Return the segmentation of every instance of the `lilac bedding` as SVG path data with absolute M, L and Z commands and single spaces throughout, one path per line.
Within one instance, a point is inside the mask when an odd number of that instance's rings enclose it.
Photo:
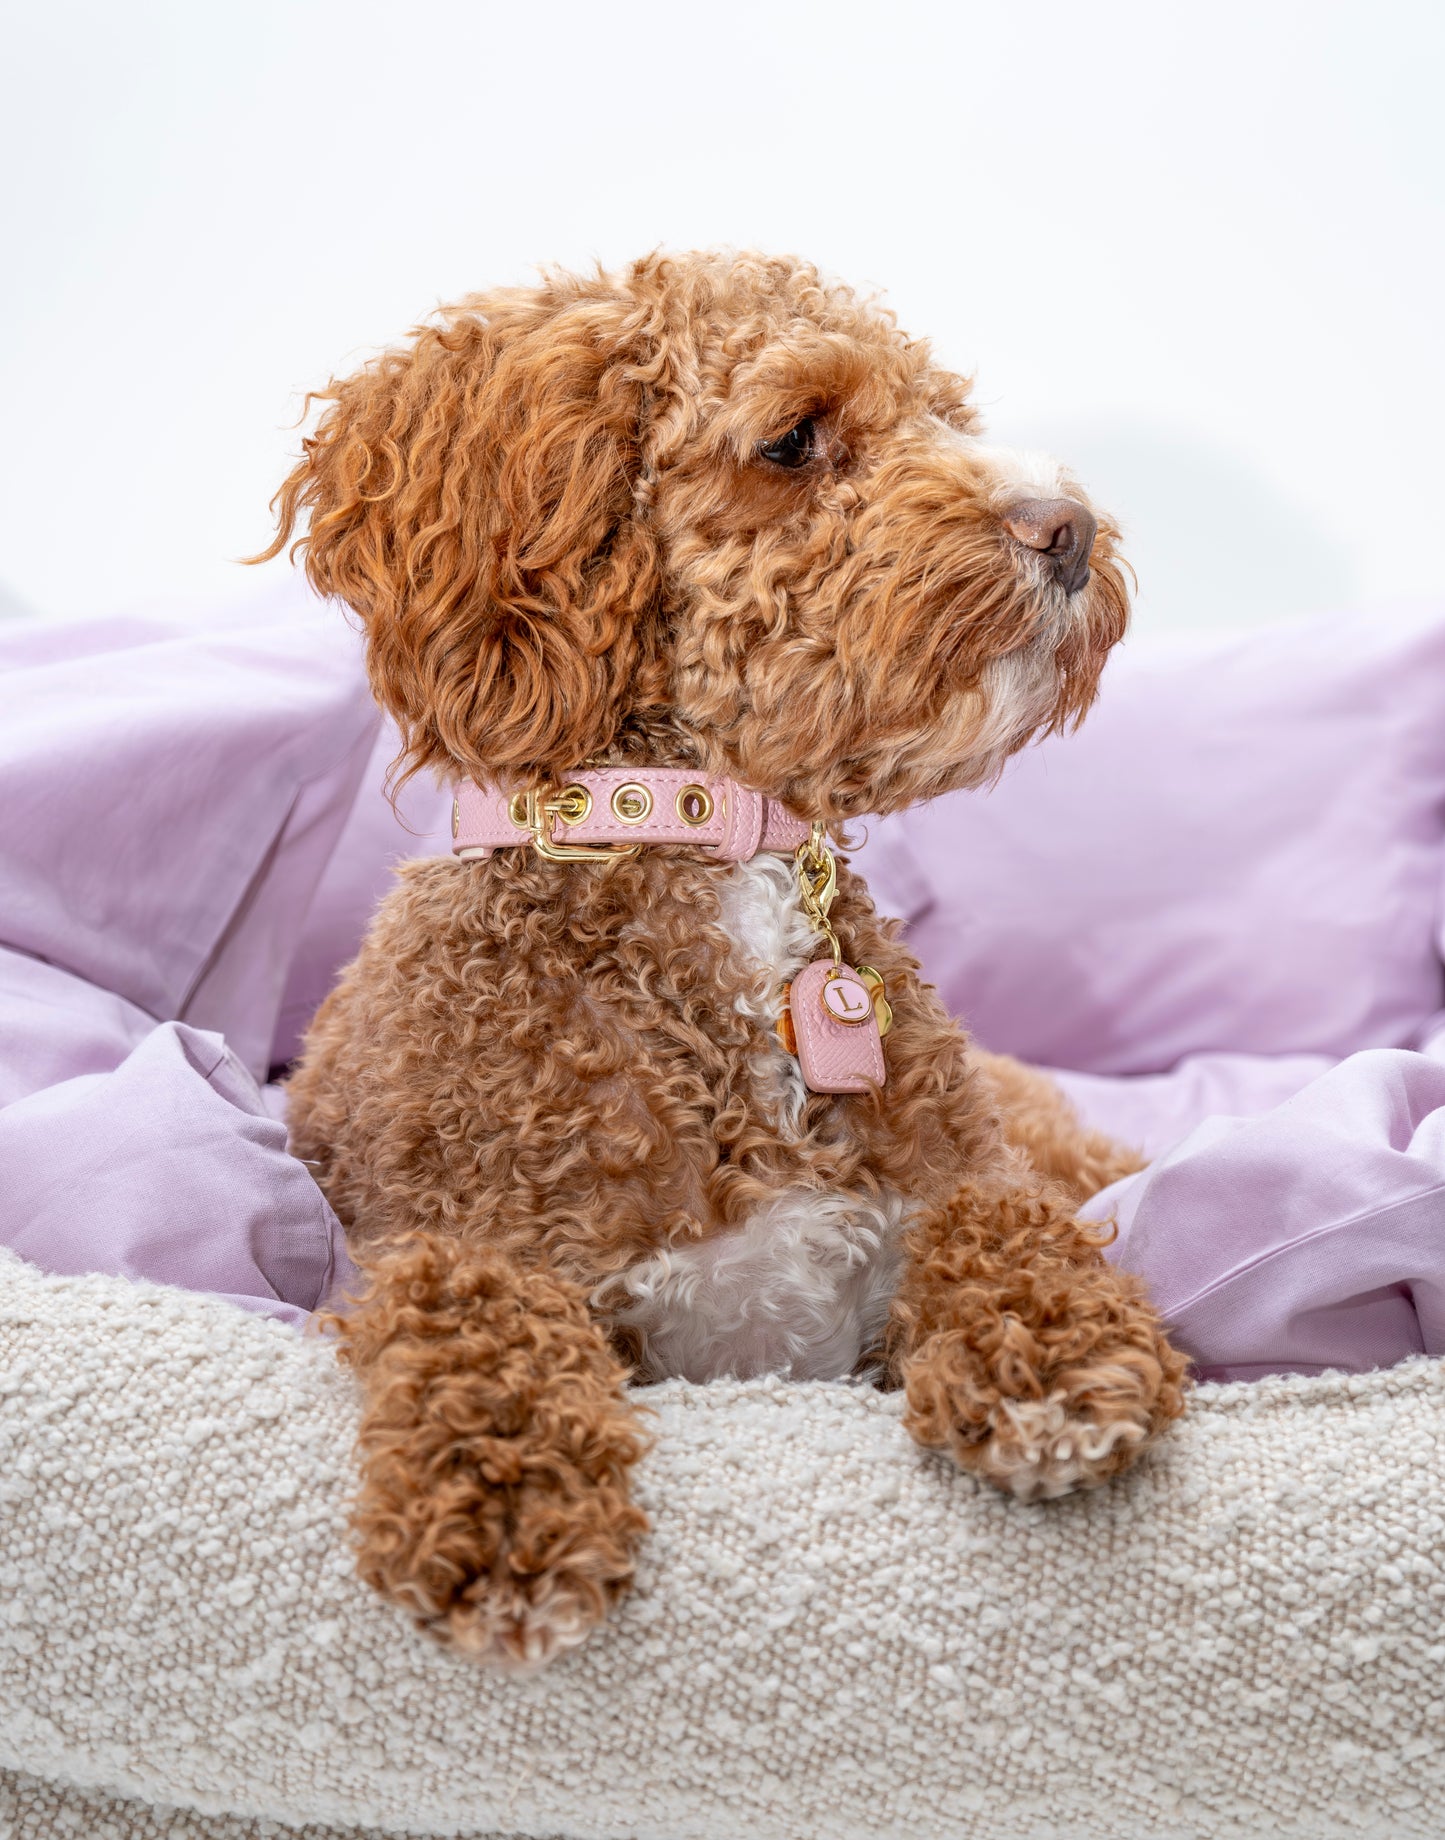
M 1445 873 L 1445 608 L 1424 607 L 1184 644 L 1131 642 L 1110 665 L 1101 702 L 1081 733 L 1030 750 L 988 795 L 959 795 L 873 827 L 859 858 L 882 905 L 904 915 L 929 975 L 983 1043 L 1053 1068 L 1083 1114 L 1156 1159 L 1090 1205 L 1121 1226 L 1113 1255 L 1146 1276 L 1178 1339 L 1209 1377 L 1387 1365 L 1413 1352 L 1445 1353 L 1445 995 L 1440 914 Z M 338 1224 L 303 1166 L 285 1154 L 282 1098 L 267 1073 L 287 1060 L 400 857 L 444 847 L 445 795 L 413 786 L 397 821 L 379 789 L 391 748 L 368 698 L 354 633 L 296 583 L 228 615 L 157 614 L 75 624 L 13 623 L 0 639 L 0 1241 L 53 1272 L 110 1271 L 208 1291 L 296 1323 L 353 1276 Z

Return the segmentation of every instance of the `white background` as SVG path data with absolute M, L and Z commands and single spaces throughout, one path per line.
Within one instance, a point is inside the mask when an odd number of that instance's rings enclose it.
M 738 244 L 803 253 L 848 279 L 885 288 L 905 324 L 971 372 L 996 434 L 1058 450 L 1123 520 L 1141 581 L 1140 624 L 1250 623 L 1325 606 L 1443 589 L 1445 6 L 1380 4 L 971 4 L 375 5 L 344 1 L 33 4 L 7 7 L 0 366 L 0 602 L 60 613 L 107 610 L 160 594 L 202 603 L 260 585 L 231 559 L 268 539 L 266 504 L 294 449 L 301 391 L 398 336 L 440 300 L 554 263 L 618 262 L 656 245 Z

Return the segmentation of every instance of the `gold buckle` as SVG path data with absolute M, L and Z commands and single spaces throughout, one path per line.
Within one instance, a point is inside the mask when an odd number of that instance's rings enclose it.
M 580 823 L 591 808 L 591 799 L 585 788 L 574 785 L 551 797 L 545 797 L 539 789 L 530 789 L 521 795 L 526 824 L 532 834 L 533 843 L 539 854 L 551 861 L 590 861 L 630 857 L 639 854 L 640 844 L 619 844 L 611 843 L 591 845 L 557 843 L 550 835 L 552 821 L 557 818 L 568 824 Z

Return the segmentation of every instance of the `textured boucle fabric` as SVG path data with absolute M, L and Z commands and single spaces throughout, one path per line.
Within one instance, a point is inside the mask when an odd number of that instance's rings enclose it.
M 298 1827 L 264 1818 L 230 1817 L 137 1802 L 0 1769 L 0 1840 L 386 1840 L 383 1829 L 338 1828 L 311 1823 Z
M 641 1495 L 655 1522 L 639 1590 L 608 1629 L 537 1677 L 498 1680 L 435 1647 L 353 1579 L 344 1523 L 357 1401 L 325 1345 L 206 1298 L 104 1278 L 45 1278 L 8 1257 L 0 1262 L 0 1767 L 0 1833 L 250 1840 L 278 1821 L 322 1836 L 371 1834 L 575 1836 L 585 1840 L 914 1840 L 966 1835 L 1086 1840 L 1438 1835 L 1445 1782 L 1445 1367 L 1421 1361 L 1385 1373 L 1202 1389 L 1185 1421 L 1136 1473 L 1094 1495 L 1030 1507 L 997 1496 L 909 1445 L 895 1399 L 853 1386 L 767 1382 L 653 1389 L 658 1445 L 641 1470 Z

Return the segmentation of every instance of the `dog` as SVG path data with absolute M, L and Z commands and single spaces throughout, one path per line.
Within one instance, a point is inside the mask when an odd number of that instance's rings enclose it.
M 1101 1258 L 1110 1231 L 1075 1219 L 1080 1202 L 1140 1162 L 1083 1127 L 1045 1078 L 971 1047 L 840 850 L 851 821 L 992 780 L 1017 748 L 1082 718 L 1129 613 L 1117 529 L 1054 463 L 986 444 L 969 390 L 881 307 L 798 260 L 705 251 L 467 297 L 318 398 L 324 410 L 277 497 L 275 555 L 290 542 L 319 594 L 344 601 L 364 627 L 370 683 L 401 733 L 400 777 L 428 770 L 457 784 L 454 855 L 409 863 L 315 1021 L 288 1086 L 291 1138 L 342 1220 L 365 1283 L 331 1325 L 364 1390 L 355 1526 L 362 1576 L 443 1641 L 501 1667 L 531 1667 L 580 1642 L 627 1588 L 647 1524 L 628 1488 L 648 1439 L 627 1379 L 864 1375 L 902 1391 L 912 1437 L 1023 1499 L 1096 1485 L 1128 1465 L 1183 1408 L 1184 1367 L 1137 1282 Z

